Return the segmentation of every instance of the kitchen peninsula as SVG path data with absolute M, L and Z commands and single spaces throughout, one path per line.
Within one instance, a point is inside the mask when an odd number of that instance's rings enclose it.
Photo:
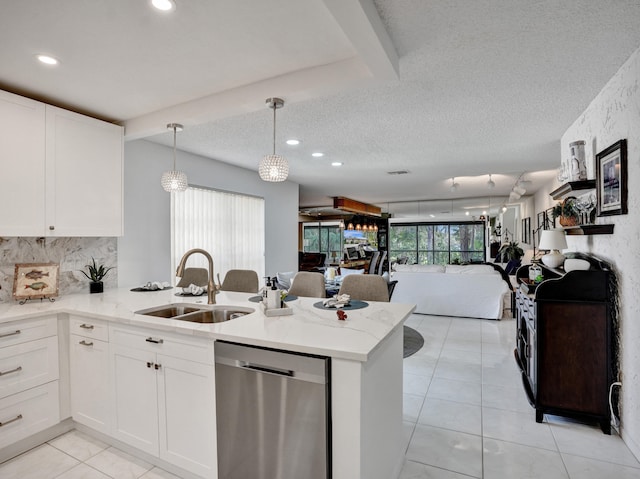
M 0 461 L 74 427 L 96 435 L 186 477 L 217 477 L 214 360 L 217 340 L 330 358 L 330 462 L 333 479 L 386 479 L 397 476 L 402 465 L 402 324 L 415 308 L 411 305 L 372 302 L 364 309 L 348 311 L 347 321 L 339 321 L 335 311 L 316 308 L 317 298 L 299 298 L 288 303 L 293 315 L 266 317 L 258 303 L 249 301 L 250 293 L 221 292 L 215 296 L 219 305 L 256 309 L 253 313 L 221 323 L 204 324 L 137 314 L 133 312 L 176 302 L 193 303 L 207 309 L 206 297 L 177 297 L 174 289 L 150 292 L 110 291 L 103 294 L 79 294 L 62 296 L 54 302 L 0 303 L 0 370 L 22 369 L 0 378 L 0 420 L 8 425 L 0 430 Z M 29 350 L 40 351 L 39 366 L 17 366 L 12 357 L 23 355 Z M 39 412 L 33 423 L 21 407 Z M 130 392 L 144 387 L 145 397 Z

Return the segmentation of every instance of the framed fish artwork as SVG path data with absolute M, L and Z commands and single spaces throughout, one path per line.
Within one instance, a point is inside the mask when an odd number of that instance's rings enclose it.
M 42 299 L 46 298 L 53 301 L 53 298 L 58 296 L 59 282 L 59 263 L 24 263 L 15 265 L 15 272 L 13 288 L 13 296 L 15 300 L 19 300 L 21 304 L 30 299 Z

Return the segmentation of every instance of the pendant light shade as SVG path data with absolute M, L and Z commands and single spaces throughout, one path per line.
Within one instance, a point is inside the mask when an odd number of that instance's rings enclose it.
M 184 172 L 176 170 L 176 131 L 182 131 L 183 127 L 182 125 L 175 123 L 171 123 L 167 125 L 167 129 L 173 129 L 174 136 L 173 145 L 173 170 L 164 172 L 161 178 L 161 184 L 164 190 L 168 192 L 179 191 L 185 191 L 188 186 L 187 176 Z
M 275 144 L 276 146 L 276 110 L 284 106 L 284 101 L 279 98 L 268 98 L 266 101 L 268 107 L 273 109 L 273 153 L 269 155 L 265 155 L 260 162 L 259 167 L 259 175 L 262 180 L 270 182 L 281 182 L 287 180 L 289 169 L 288 161 L 282 155 L 276 155 Z

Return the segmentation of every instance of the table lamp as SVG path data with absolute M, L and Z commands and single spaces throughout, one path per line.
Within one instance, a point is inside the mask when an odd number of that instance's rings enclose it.
M 563 265 L 565 257 L 561 254 L 559 250 L 566 249 L 567 245 L 564 230 L 543 230 L 540 235 L 539 250 L 549 250 L 550 252 L 542 257 L 541 259 L 544 264 L 550 268 L 557 268 Z

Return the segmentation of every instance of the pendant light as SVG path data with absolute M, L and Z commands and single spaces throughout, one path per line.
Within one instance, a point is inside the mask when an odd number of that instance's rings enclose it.
M 275 147 L 276 143 L 276 109 L 284 107 L 284 101 L 279 98 L 268 98 L 266 101 L 267 106 L 273 110 L 273 153 L 270 155 L 265 155 L 259 163 L 259 175 L 262 180 L 270 182 L 281 182 L 286 180 L 288 176 L 289 166 L 287 161 L 282 155 L 276 155 L 276 151 Z
M 450 191 L 452 192 L 456 192 L 459 186 L 459 184 L 455 182 L 455 177 L 452 177 L 451 182 Z
M 495 187 L 495 183 L 492 179 L 491 176 L 493 175 L 489 174 L 489 179 L 487 183 L 487 187 L 490 189 L 496 188 Z
M 176 170 L 176 131 L 183 131 L 183 126 L 176 123 L 171 123 L 167 125 L 167 129 L 173 129 L 173 170 L 164 172 L 161 178 L 161 184 L 164 190 L 168 192 L 179 191 L 185 191 L 188 186 L 187 176 L 184 172 Z

